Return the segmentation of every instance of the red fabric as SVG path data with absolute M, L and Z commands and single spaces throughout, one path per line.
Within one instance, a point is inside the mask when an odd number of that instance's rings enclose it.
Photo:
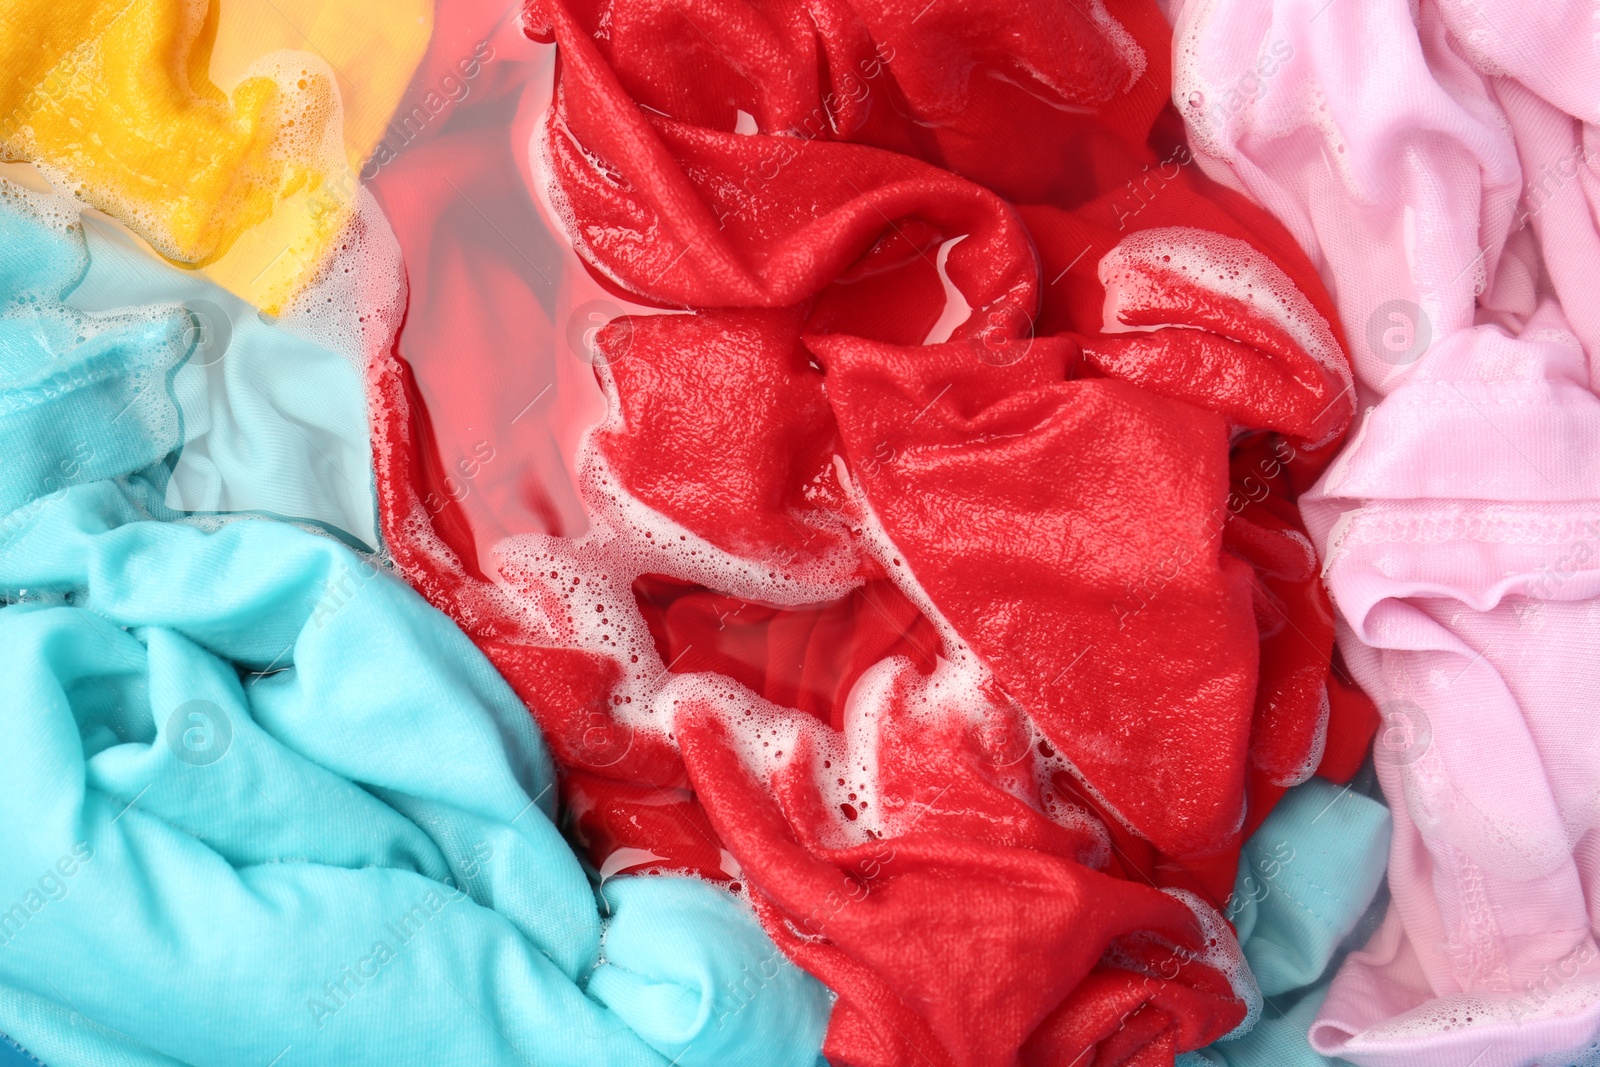
M 921 673 L 931 673 L 941 649 L 938 633 L 892 582 L 881 579 L 867 581 L 842 600 L 813 606 L 772 607 L 658 576 L 642 576 L 635 584 L 634 591 L 662 660 L 679 673 L 710 671 L 735 679 L 773 704 L 804 710 L 838 730 L 844 727 L 842 712 L 851 689 L 869 667 L 892 656 L 907 656 Z
M 408 322 L 397 352 L 373 367 L 375 444 L 384 535 L 403 572 L 472 634 L 529 705 L 557 753 L 569 830 L 602 872 L 676 868 L 740 886 L 781 948 L 840 994 L 824 1052 L 843 1066 L 1165 1063 L 1233 1028 L 1244 1011 L 1181 890 L 1218 909 L 1234 883 L 1239 845 L 1290 783 L 1316 767 L 1341 780 L 1352 774 L 1374 726 L 1370 704 L 1329 670 L 1332 618 L 1292 502 L 1326 462 L 1354 407 L 1343 381 L 1257 303 L 1160 259 L 1118 258 L 1140 231 L 1255 251 L 1336 331 L 1327 296 L 1290 238 L 1271 218 L 1194 172 L 1167 104 L 1169 29 L 1150 2 L 1108 3 L 1113 31 L 1072 5 L 983 1 L 539 3 L 528 10 L 530 33 L 558 43 L 558 75 L 540 146 L 547 193 L 595 281 L 620 297 L 689 314 L 623 317 L 596 335 L 616 412 L 589 441 L 611 488 L 773 577 L 844 572 L 854 589 L 827 602 L 750 598 L 709 580 L 641 570 L 593 604 L 607 619 L 636 613 L 668 677 L 714 674 L 819 726 L 757 766 L 742 754 L 754 735 L 711 697 L 676 698 L 665 730 L 634 729 L 613 711 L 639 691 L 637 656 L 582 642 L 538 567 L 484 562 L 500 532 L 567 530 L 542 481 L 497 498 L 451 493 L 440 441 L 467 441 L 490 382 L 526 381 L 527 344 L 430 342 Z M 395 162 L 375 183 L 415 273 L 449 187 L 482 188 L 486 146 L 473 129 Z M 510 276 L 501 287 L 430 275 L 458 318 L 527 322 L 536 350 L 560 341 L 534 280 Z M 940 662 L 972 653 L 987 671 L 982 691 L 931 694 Z M 1127 297 L 1111 332 L 1102 319 L 1109 282 Z M 873 766 L 837 763 L 846 733 Z M 869 549 L 874 521 L 893 543 L 889 555 Z M 873 687 L 873 718 L 850 702 Z
M 805 752 L 776 783 L 776 798 L 754 781 L 728 746 L 716 716 L 689 707 L 678 717 L 684 750 L 713 823 L 763 890 L 754 900 L 773 937 L 788 955 L 840 992 L 824 1053 L 837 1065 L 1019 1063 L 1038 1064 L 1103 1061 L 1084 1052 L 1117 1032 L 1118 1017 L 1142 1005 L 1168 1050 L 1206 1044 L 1239 1022 L 1242 1010 L 1225 980 L 1189 956 L 1204 949 L 1204 940 L 1185 905 L 1150 886 L 1123 881 L 1091 869 L 1092 835 L 1061 826 L 996 784 L 992 757 L 979 740 L 947 723 L 935 730 L 891 717 L 883 723 L 879 746 L 884 803 L 919 805 L 912 831 L 885 841 L 834 849 L 822 841 L 832 817 L 818 808 Z M 1129 953 L 1125 967 L 1104 961 L 1112 943 Z M 1081 988 L 1092 977 L 1098 992 Z

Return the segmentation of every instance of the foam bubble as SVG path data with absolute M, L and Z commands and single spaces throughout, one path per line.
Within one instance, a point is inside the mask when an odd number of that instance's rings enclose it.
M 1273 785 L 1285 788 L 1292 788 L 1306 782 L 1313 776 L 1320 765 L 1326 749 L 1327 731 L 1331 715 L 1331 701 L 1325 684 L 1320 693 L 1317 725 L 1314 732 L 1312 744 L 1301 764 L 1283 777 L 1269 779 Z
M 1197 955 L 1197 961 L 1220 973 L 1228 982 L 1236 997 L 1246 1005 L 1246 1015 L 1235 1028 L 1221 1039 L 1225 1040 L 1241 1036 L 1251 1031 L 1261 1016 L 1263 1005 L 1263 998 L 1231 926 L 1219 913 L 1193 893 L 1182 889 L 1170 888 L 1163 891 L 1185 903 L 1194 914 L 1201 931 L 1203 950 Z
M 100 336 L 145 334 L 143 344 L 165 349 L 158 359 L 147 350 L 138 359 L 118 362 L 114 370 L 134 400 L 119 417 L 131 429 L 139 425 L 149 440 L 179 443 L 182 418 L 168 386 L 167 377 L 188 352 L 187 311 L 176 303 L 154 304 L 102 313 L 85 313 L 63 302 L 62 295 L 76 287 L 88 271 L 89 259 L 78 203 L 62 195 L 31 190 L 0 177 L 0 204 L 59 237 L 46 248 L 42 242 L 32 242 L 27 254 L 49 257 L 40 263 L 30 259 L 31 272 L 16 284 L 11 298 L 0 309 L 0 316 L 29 324 L 44 350 L 63 364 L 54 375 L 46 367 L 18 368 L 31 378 L 24 391 L 0 407 L 25 406 L 83 386 L 82 376 L 96 372 L 61 357 Z
M 1080 861 L 1100 869 L 1110 860 L 1109 836 L 1089 811 L 1056 793 L 1050 778 L 1058 768 L 1083 777 L 1051 747 L 1026 713 L 1014 704 L 996 705 L 998 689 L 990 673 L 938 610 L 877 518 L 841 456 L 831 468 L 846 501 L 845 512 L 796 515 L 795 519 L 830 531 L 839 547 L 829 554 L 780 566 L 727 553 L 632 496 L 609 469 L 595 437 L 619 424 L 620 410 L 606 365 L 596 364 L 610 401 L 608 417 L 587 435 L 580 449 L 579 486 L 592 525 L 578 539 L 527 533 L 498 542 L 491 559 L 503 582 L 495 609 L 515 615 L 530 640 L 603 654 L 621 666 L 622 677 L 611 693 L 611 711 L 621 724 L 676 742 L 671 729 L 678 709 L 691 701 L 717 714 L 747 768 L 765 784 L 792 761 L 804 742 L 814 755 L 812 777 L 834 820 L 827 837 L 834 848 L 910 832 L 923 810 L 889 811 L 879 790 L 880 726 L 891 707 L 909 724 L 959 721 L 965 729 L 982 730 L 994 723 L 1016 724 L 1018 752 L 996 778 L 1001 787 L 1090 842 Z M 848 693 L 839 732 L 802 710 L 775 705 L 734 680 L 714 673 L 682 673 L 663 661 L 633 594 L 633 582 L 642 574 L 661 574 L 763 604 L 799 605 L 839 599 L 858 586 L 860 555 L 869 556 L 932 625 L 941 640 L 933 671 L 924 676 L 904 657 L 890 657 L 868 668 Z M 426 526 L 427 516 L 414 508 L 417 526 Z
M 1235 158 L 1226 132 L 1218 128 L 1205 106 L 1205 101 L 1218 99 L 1229 88 L 1206 77 L 1201 67 L 1201 56 L 1214 54 L 1203 42 L 1208 30 L 1212 30 L 1220 0 L 1192 0 L 1186 6 L 1175 29 L 1173 53 L 1173 84 L 1172 99 L 1177 102 L 1185 120 L 1193 147 L 1200 152 L 1231 163 Z
M 1147 332 L 1169 327 L 1198 329 L 1183 322 L 1131 326 L 1123 320 L 1128 315 L 1171 307 L 1174 276 L 1193 286 L 1243 304 L 1260 320 L 1280 330 L 1317 363 L 1329 381 L 1342 386 L 1352 411 L 1355 404 L 1352 375 L 1330 325 L 1276 263 L 1245 241 L 1192 227 L 1163 227 L 1140 231 L 1123 239 L 1099 262 L 1098 275 L 1106 290 L 1102 310 L 1102 331 L 1109 334 Z M 1327 443 L 1336 431 L 1332 428 L 1320 439 L 1307 445 L 1310 450 Z
M 1108 947 L 1102 962 L 1152 979 L 1171 980 L 1170 976 L 1160 973 L 1164 968 L 1154 970 L 1129 950 L 1129 946 L 1159 947 L 1167 953 L 1166 961 L 1178 964 L 1197 963 L 1213 970 L 1225 978 L 1237 999 L 1246 1005 L 1246 1014 L 1236 1027 L 1220 1039 L 1224 1041 L 1243 1036 L 1254 1028 L 1262 1013 L 1263 998 L 1231 926 L 1217 911 L 1191 892 L 1173 887 L 1160 890 L 1183 903 L 1193 914 L 1200 934 L 1198 951 L 1187 949 L 1152 931 L 1140 931 L 1129 935 Z
M 1131 33 L 1109 13 L 1102 0 L 1090 0 L 1090 16 L 1112 47 L 1119 53 L 1131 73 L 1121 91 L 1128 92 L 1146 72 L 1148 60 L 1143 50 Z
M 214 175 L 210 183 L 175 201 L 170 195 L 151 195 L 151 184 L 160 189 L 178 180 L 174 173 L 122 173 L 106 149 L 93 158 L 81 147 L 62 155 L 49 137 L 41 143 L 34 125 L 21 124 L 6 145 L 8 158 L 28 159 L 51 184 L 123 221 L 162 255 L 177 262 L 206 263 L 225 253 L 243 231 L 267 218 L 283 198 L 345 172 L 342 104 L 334 73 L 324 60 L 310 53 L 282 50 L 258 58 L 232 93 L 228 122 L 184 130 L 204 165 L 226 166 L 230 152 L 237 156 L 225 181 Z M 322 241 L 342 224 L 344 216 L 336 212 L 301 233 L 301 256 L 319 253 Z M 84 42 L 72 58 L 75 66 L 92 74 L 105 62 L 103 33 Z M 186 20 L 204 22 L 206 0 L 185 0 Z M 242 138 L 241 128 L 262 145 L 209 143 L 204 139 Z M 60 107 L 92 106 L 69 96 Z M 171 121 L 190 121 L 192 113 L 177 111 Z
M 1536 1020 L 1572 1019 L 1592 1012 L 1600 999 L 1600 975 L 1582 975 L 1569 979 L 1548 979 L 1542 984 L 1529 983 L 1523 991 L 1480 991 L 1444 994 L 1406 1012 L 1381 1021 L 1360 1033 L 1359 1043 L 1385 1043 L 1479 1030 L 1496 1033 L 1508 1025 L 1525 1026 Z M 1318 1022 L 1311 1029 L 1322 1043 L 1352 1036 L 1332 1023 Z M 1581 1056 L 1593 1055 L 1596 1046 L 1592 1042 L 1576 1050 Z M 1553 1057 L 1544 1062 L 1566 1064 L 1572 1061 Z
M 354 210 L 349 214 L 322 264 L 306 285 L 284 307 L 276 325 L 345 357 L 358 374 L 365 375 L 368 364 L 375 354 L 387 351 L 403 319 L 406 303 L 406 284 L 400 245 L 373 194 L 361 187 L 355 198 Z

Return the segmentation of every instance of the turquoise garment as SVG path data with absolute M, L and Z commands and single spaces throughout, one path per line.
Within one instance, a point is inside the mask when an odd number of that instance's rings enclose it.
M 40 1062 L 4 1034 L 0 1034 L 0 1067 L 40 1067 Z
M 0 185 L 0 469 L 0 668 L 9 683 L 0 713 L 0 1026 L 48 1064 L 79 1065 L 514 1064 L 813 1064 L 830 1010 L 825 990 L 777 954 L 750 914 L 719 889 L 684 878 L 614 879 L 600 899 L 554 824 L 554 769 L 525 709 L 463 634 L 403 584 L 339 543 L 285 523 L 237 520 L 211 532 L 171 520 L 183 512 L 254 510 L 328 521 L 308 501 L 329 494 L 307 457 L 356 412 L 365 469 L 364 410 L 350 364 L 210 294 L 228 322 L 221 342 L 187 279 L 83 230 L 72 205 Z M 357 505 L 336 515 L 346 534 L 361 532 Z M 168 302 L 116 312 L 128 299 Z M 329 405 L 319 413 L 303 397 L 320 392 Z M 286 401 L 278 380 L 305 394 Z
M 575 1065 L 812 1064 L 820 1047 L 829 1006 L 823 988 L 778 956 L 751 916 L 718 888 L 684 878 L 623 878 L 606 884 L 607 928 L 588 878 L 554 825 L 554 767 L 525 709 L 467 638 L 405 585 L 333 540 L 272 520 L 241 520 L 210 533 L 185 524 L 148 521 L 121 485 L 104 481 L 73 487 L 8 517 L 0 536 L 0 671 L 8 681 L 0 738 L 7 765 L 0 818 L 0 1026 L 48 1063 L 239 1064 L 300 1064 Z M 740 991 L 739 977 L 771 974 L 753 998 Z
M 1344 941 L 1353 932 L 1382 884 L 1391 833 L 1389 809 L 1363 793 L 1314 778 L 1288 792 L 1245 846 L 1228 913 L 1265 1002 L 1263 1017 L 1249 1033 L 1179 1058 L 1178 1067 L 1319 1067 L 1344 1061 L 1325 1059 L 1310 1048 L 1306 1035 L 1327 990 L 1331 962 Z
M 1348 1064 L 1344 1059 L 1323 1057 L 1308 1046 L 1307 1035 L 1327 992 L 1328 983 L 1323 981 L 1297 998 L 1286 998 L 1290 1003 L 1280 1012 L 1275 1009 L 1267 1010 L 1251 1031 L 1239 1038 L 1214 1044 L 1205 1049 L 1178 1057 L 1175 1067 L 1325 1067 Z
M 76 219 L 58 200 L 35 197 L 8 183 L 0 183 L 0 246 L 7 252 L 0 270 L 0 436 L 6 462 L 0 464 L 0 514 L 6 514 L 55 489 L 144 470 L 163 460 L 179 444 L 181 417 L 171 394 L 171 379 L 192 348 L 183 311 L 174 306 L 90 316 L 69 307 L 61 299 L 80 283 L 89 266 Z
M 266 320 L 250 306 L 199 275 L 177 269 L 145 252 L 113 226 L 78 214 L 78 204 L 0 180 L 0 236 L 7 258 L 0 270 L 0 414 L 8 439 L 25 442 L 0 465 L 0 514 L 54 488 L 140 471 L 146 509 L 161 515 L 255 513 L 318 525 L 367 548 L 378 544 L 361 354 L 340 352 Z

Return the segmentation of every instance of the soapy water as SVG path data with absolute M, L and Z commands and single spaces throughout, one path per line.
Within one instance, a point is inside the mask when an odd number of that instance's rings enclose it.
M 55 235 L 45 273 L 57 288 L 27 296 L 24 305 L 4 310 L 7 318 L 28 323 L 47 348 L 59 355 L 106 332 L 170 325 L 170 355 L 154 364 L 124 360 L 114 368 L 130 398 L 126 409 L 107 413 L 113 425 L 175 450 L 163 496 L 165 506 L 185 516 L 265 515 L 322 529 L 363 548 L 377 545 L 364 385 L 366 354 L 391 340 L 404 302 L 398 250 L 373 199 L 365 194 L 318 274 L 282 318 L 273 320 L 200 275 L 172 268 L 119 222 L 54 191 L 39 171 L 25 164 L 0 165 L 0 198 L 18 217 Z
M 1099 870 L 1111 863 L 1110 835 L 1095 814 L 1059 794 L 1052 781 L 1067 773 L 1108 815 L 1132 830 L 1016 705 L 935 606 L 884 531 L 842 456 L 831 464 L 830 499 L 844 501 L 836 512 L 814 508 L 790 518 L 829 535 L 817 540 L 833 547 L 815 556 L 777 561 L 738 557 L 628 494 L 594 440 L 622 419 L 610 366 L 636 358 L 624 316 L 686 314 L 686 309 L 641 307 L 598 280 L 573 251 L 571 225 L 542 178 L 537 132 L 550 101 L 553 51 L 503 26 L 493 39 L 499 83 L 465 100 L 375 174 L 369 186 L 401 237 L 411 298 L 396 349 L 415 383 L 410 408 L 423 411 L 439 467 L 414 499 L 399 499 L 395 527 L 437 574 L 461 577 L 451 611 L 468 631 L 492 629 L 496 639 L 599 653 L 621 668 L 609 692 L 596 769 L 615 765 L 642 736 L 671 745 L 681 708 L 711 709 L 753 777 L 769 785 L 808 752 L 810 777 L 832 818 L 820 844 L 841 848 L 909 833 L 922 809 L 884 796 L 878 758 L 884 720 L 960 725 L 989 764 L 988 780 L 1087 842 L 1077 860 Z M 681 670 L 662 655 L 634 590 L 641 576 L 664 577 L 764 605 L 798 607 L 838 601 L 862 585 L 862 559 L 871 560 L 937 632 L 939 648 L 926 672 L 903 656 L 881 659 L 857 678 L 833 727 L 802 709 L 777 705 L 723 673 Z M 1222 263 L 1229 254 L 1185 241 L 1173 246 L 1200 270 L 1231 269 L 1219 285 L 1246 277 L 1237 299 L 1264 321 L 1338 368 L 1338 348 L 1304 297 L 1252 260 Z M 1253 1014 L 1260 1007 L 1227 926 L 1208 905 L 1186 897 L 1210 943 L 1205 964 L 1226 975 Z M 661 858 L 647 848 L 611 854 L 602 863 L 602 876 L 647 868 Z M 942 271 L 948 305 L 930 340 L 971 312 Z M 374 393 L 379 410 L 397 398 Z M 1128 249 L 1157 257 L 1170 249 Z M 959 236 L 940 249 L 941 264 Z
M 795 517 L 827 529 L 831 552 L 778 566 L 729 554 L 630 496 L 589 442 L 621 416 L 608 363 L 630 358 L 627 333 L 611 329 L 602 347 L 595 336 L 622 315 L 683 314 L 681 309 L 647 308 L 618 297 L 582 266 L 537 173 L 530 130 L 549 103 L 553 48 L 528 42 L 509 22 L 495 29 L 496 78 L 416 137 L 353 198 L 331 253 L 275 323 L 362 368 L 394 344 L 411 369 L 443 471 L 435 494 L 424 495 L 403 524 L 411 541 L 453 558 L 434 528 L 447 509 L 462 517 L 485 577 L 483 615 L 517 620 L 523 640 L 602 653 L 624 669 L 610 696 L 609 742 L 650 733 L 671 742 L 676 709 L 691 704 L 714 709 L 750 771 L 768 784 L 806 748 L 813 781 L 833 819 L 823 843 L 841 848 L 909 833 L 922 813 L 917 804 L 894 806 L 880 791 L 878 757 L 885 717 L 961 725 L 992 766 L 991 781 L 1087 842 L 1078 861 L 1102 870 L 1111 860 L 1110 838 L 1096 816 L 1054 791 L 1051 780 L 1065 771 L 1112 817 L 1132 829 L 1046 740 L 1021 707 L 1005 700 L 989 672 L 939 612 L 888 538 L 842 457 L 830 467 L 843 510 Z M 804 711 L 771 703 L 723 674 L 678 672 L 663 659 L 634 594 L 642 575 L 662 575 L 767 605 L 804 606 L 839 600 L 861 584 L 860 558 L 871 558 L 938 633 L 940 647 L 929 672 L 898 656 L 868 667 L 846 697 L 839 731 Z M 233 322 L 217 302 L 198 299 L 183 304 L 195 350 L 191 375 L 226 364 Z M 1274 292 L 1255 309 L 1318 355 L 1325 338 L 1308 336 L 1301 307 Z M 941 268 L 948 306 L 928 341 L 941 341 L 972 309 Z M 1215 936 L 1210 964 L 1228 976 L 1248 1005 L 1248 974 L 1228 961 L 1229 936 Z M 604 864 L 611 874 L 660 857 L 620 852 Z M 334 144 L 324 124 L 307 122 L 322 153 Z M 492 366 L 472 364 L 470 352 L 496 354 Z M 433 202 L 403 206 L 422 187 Z M 960 239 L 955 236 L 939 250 L 939 267 Z M 368 485 L 372 473 L 363 469 L 344 476 Z M 475 163 L 469 172 L 451 169 L 465 155 Z M 426 185 L 416 179 L 430 170 L 443 179 Z M 1191 903 L 1206 930 L 1205 904 Z
M 187 205 L 176 227 L 145 184 L 118 170 L 114 160 L 100 149 L 100 137 L 61 155 L 52 142 L 37 143 L 45 119 L 70 122 L 72 109 L 84 109 L 96 94 L 95 75 L 108 60 L 99 55 L 107 46 L 101 36 L 85 40 L 74 63 L 90 75 L 81 80 L 81 100 L 42 98 L 40 112 L 16 128 L 1 149 L 7 159 L 31 161 L 52 184 L 121 219 L 162 255 L 177 262 L 204 263 L 224 253 L 242 231 L 260 221 L 280 198 L 344 169 L 340 98 L 333 71 L 314 54 L 284 50 L 259 58 L 236 91 L 243 123 L 258 123 L 238 145 L 218 145 L 210 167 L 221 167 L 232 152 L 233 180 L 223 187 L 214 172 L 204 177 L 219 190 L 214 201 L 202 201 L 203 216 Z M 204 20 L 205 3 L 189 3 L 190 19 Z M 197 94 L 189 106 L 194 115 L 210 114 Z M 118 18 L 100 30 L 102 35 L 120 33 Z M 337 228 L 342 217 L 326 222 Z
M 891 832 L 875 794 L 875 724 L 892 693 L 905 700 L 907 678 L 918 714 L 963 714 L 1007 766 L 1033 761 L 1016 773 L 1018 791 L 1032 791 L 1057 768 L 1042 766 L 1034 727 L 985 727 L 993 681 L 900 562 L 842 461 L 832 465 L 839 491 L 852 502 L 849 514 L 796 516 L 797 523 L 823 523 L 836 550 L 779 566 L 730 554 L 629 495 L 589 440 L 621 419 L 608 363 L 630 358 L 626 328 L 609 330 L 602 347 L 595 334 L 623 315 L 684 314 L 682 309 L 647 308 L 617 296 L 595 279 L 578 258 L 539 172 L 534 131 L 550 102 L 554 48 L 525 40 L 515 26 L 501 25 L 491 40 L 502 85 L 469 97 L 374 176 L 371 187 L 406 239 L 405 211 L 396 211 L 401 179 L 419 185 L 407 168 L 447 167 L 465 152 L 480 162 L 469 179 L 455 175 L 432 186 L 439 201 L 423 207 L 439 242 L 460 242 L 448 255 L 406 264 L 412 295 L 397 350 L 410 366 L 445 471 L 439 496 L 418 501 L 403 527 L 448 566 L 461 565 L 432 528 L 447 501 L 470 529 L 475 562 L 496 587 L 482 590 L 478 617 L 514 617 L 524 637 L 537 643 L 602 652 L 623 668 L 611 705 L 622 735 L 646 732 L 669 738 L 674 707 L 695 700 L 717 708 L 753 770 L 765 778 L 794 753 L 801 732 L 832 767 L 854 768 L 817 781 L 833 802 L 840 842 Z M 738 683 L 718 675 L 675 673 L 662 658 L 634 595 L 640 575 L 666 576 L 761 604 L 799 606 L 836 601 L 858 586 L 861 553 L 873 556 L 940 634 L 942 649 L 929 676 L 890 660 L 868 670 L 848 698 L 842 734 L 798 710 L 771 705 Z M 490 352 L 514 351 L 491 368 L 464 365 L 463 333 Z M 475 285 L 449 288 L 448 272 L 475 263 Z M 1060 817 L 1077 826 L 1087 815 L 1062 801 Z M 949 294 L 951 319 L 960 318 L 965 302 L 958 291 Z M 490 124 L 515 114 L 510 138 Z
M 842 458 L 830 466 L 842 508 L 795 518 L 838 534 L 836 551 L 778 566 L 728 554 L 651 510 L 623 490 L 590 442 L 619 413 L 594 334 L 612 307 L 626 311 L 581 269 L 554 227 L 527 199 L 514 136 L 483 156 L 501 166 L 441 182 L 436 255 L 399 259 L 417 235 L 397 212 L 397 235 L 381 211 L 380 190 L 362 193 L 331 257 L 274 327 L 312 339 L 352 370 L 386 353 L 401 324 L 407 282 L 415 293 L 397 349 L 415 369 L 424 411 L 434 412 L 438 451 L 443 498 L 470 518 L 477 563 L 495 580 L 493 597 L 522 623 L 521 637 L 602 652 L 626 667 L 609 695 L 618 729 L 608 740 L 652 732 L 671 741 L 677 709 L 687 704 L 714 708 L 748 769 L 769 783 L 808 747 L 811 778 L 833 818 L 820 834 L 824 845 L 844 847 L 911 834 L 937 798 L 889 798 L 879 779 L 885 719 L 961 726 L 993 765 L 990 780 L 1085 841 L 1074 859 L 1100 869 L 1111 861 L 1109 836 L 1086 808 L 1050 796 L 1048 783 L 1066 766 L 1019 707 L 1002 704 L 988 671 L 936 609 L 879 524 Z M 722 674 L 676 672 L 657 650 L 633 590 L 641 574 L 662 574 L 767 604 L 798 605 L 837 600 L 858 586 L 860 557 L 872 559 L 939 634 L 939 654 L 927 673 L 901 656 L 870 666 L 846 699 L 839 731 L 797 709 L 774 704 Z M 191 353 L 184 374 L 223 384 L 240 364 L 238 308 L 219 297 L 173 302 L 169 310 Z M 201 702 L 188 702 L 167 722 L 171 752 L 197 774 L 230 755 L 231 727 Z M 437 127 L 444 156 L 502 126 L 466 107 Z M 603 880 L 661 859 L 647 848 L 610 853 L 598 871 Z M 435 162 L 421 142 L 387 168 L 381 178 Z M 449 516 L 425 497 L 412 517 L 418 537 Z M 494 352 L 495 368 L 512 374 L 472 379 L 464 354 Z M 227 413 L 227 389 L 201 391 L 213 416 Z M 1226 947 L 1199 961 L 1226 971 Z M 723 872 L 740 880 L 739 865 L 723 850 Z M 452 289 L 466 265 L 488 265 Z M 370 473 L 351 469 L 345 475 L 364 486 Z M 629 358 L 627 346 L 611 345 L 609 358 Z M 947 290 L 951 306 L 965 306 L 960 292 Z M 484 108 L 504 103 L 485 92 Z
M 1225 316 L 1227 304 L 1243 308 L 1247 318 L 1231 325 L 1245 335 L 1240 338 L 1270 352 L 1280 336 L 1311 357 L 1321 374 L 1340 389 L 1334 399 L 1317 418 L 1325 428 L 1320 437 L 1310 439 L 1304 447 L 1309 452 L 1330 443 L 1356 406 L 1352 374 L 1329 324 L 1279 266 L 1247 242 L 1193 227 L 1165 227 L 1139 231 L 1122 240 L 1099 264 L 1099 277 L 1105 288 L 1102 331 L 1108 334 L 1144 332 L 1183 324 L 1173 323 L 1129 325 L 1130 317 L 1171 307 L 1174 291 L 1196 291 L 1223 304 L 1211 314 Z

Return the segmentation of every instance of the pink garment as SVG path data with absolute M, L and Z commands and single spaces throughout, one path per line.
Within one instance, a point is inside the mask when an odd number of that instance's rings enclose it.
M 1375 1067 L 1497 1067 L 1600 1062 L 1600 730 L 1593 722 L 1600 672 L 1600 413 L 1594 357 L 1600 353 L 1600 132 L 1600 11 L 1591 0 L 1175 0 L 1176 98 L 1206 171 L 1267 205 L 1307 249 L 1340 306 L 1366 414 L 1340 457 L 1301 504 L 1321 551 L 1349 668 L 1386 714 L 1377 746 L 1379 776 L 1394 813 L 1390 911 L 1373 942 L 1345 962 L 1309 1036 L 1317 1051 Z

